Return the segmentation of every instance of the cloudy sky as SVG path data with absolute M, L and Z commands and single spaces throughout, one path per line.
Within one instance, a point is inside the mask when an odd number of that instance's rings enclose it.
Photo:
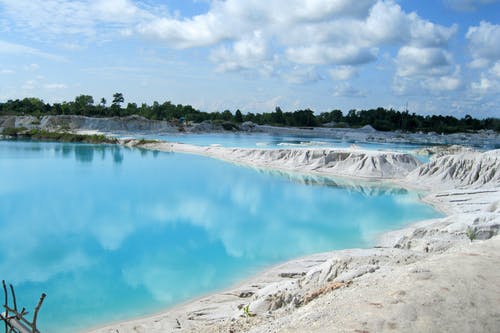
M 206 111 L 240 108 L 243 112 L 267 112 L 279 105 L 286 111 L 309 107 L 318 112 L 340 109 L 344 111 L 382 106 L 404 109 L 407 102 L 410 112 L 425 114 L 451 114 L 462 118 L 467 113 L 477 117 L 500 116 L 500 0 L 492 0 L 243 0 L 0 0 L 0 101 L 26 97 L 38 97 L 48 102 L 72 101 L 78 94 L 91 94 L 97 102 L 103 96 L 110 102 L 113 92 L 123 92 L 126 102 L 146 103 L 170 101 L 194 106 Z

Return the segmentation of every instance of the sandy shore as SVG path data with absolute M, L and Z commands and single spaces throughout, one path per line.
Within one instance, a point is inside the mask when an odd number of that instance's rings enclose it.
M 394 331 L 433 332 L 496 332 L 500 324 L 500 236 L 497 236 L 500 226 L 500 150 L 486 152 L 460 151 L 452 155 L 443 154 L 424 165 L 409 154 L 375 151 L 316 149 L 282 150 L 238 149 L 215 147 L 203 147 L 163 142 L 142 145 L 148 149 L 197 154 L 255 167 L 306 173 L 327 176 L 360 178 L 370 181 L 383 181 L 411 188 L 418 188 L 430 191 L 424 200 L 447 214 L 444 218 L 420 222 L 404 229 L 387 233 L 381 237 L 379 246 L 371 249 L 353 249 L 317 254 L 293 260 L 274 267 L 230 289 L 189 302 L 149 317 L 114 324 L 90 331 L 95 333 L 130 332 L 367 332 Z M 125 145 L 136 145 L 134 141 L 126 141 Z

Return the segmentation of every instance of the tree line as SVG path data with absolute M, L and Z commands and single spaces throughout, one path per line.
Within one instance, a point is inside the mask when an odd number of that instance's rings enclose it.
M 335 127 L 349 127 L 356 128 L 369 125 L 380 131 L 391 131 L 398 130 L 412 132 L 421 131 L 425 132 L 452 133 L 466 131 L 489 130 L 500 132 L 500 118 L 494 118 L 476 119 L 467 115 L 460 119 L 452 116 L 432 115 L 423 116 L 405 111 L 381 108 L 365 110 L 350 110 L 345 114 L 338 109 L 316 115 L 313 110 L 307 109 L 284 112 L 279 106 L 273 112 L 255 113 L 250 112 L 243 114 L 239 109 L 234 112 L 228 110 L 213 112 L 204 112 L 196 109 L 190 105 L 174 104 L 169 101 L 163 103 L 155 102 L 151 105 L 143 103 L 139 106 L 135 103 L 126 103 L 123 94 L 115 93 L 109 105 L 104 97 L 97 104 L 91 95 L 79 95 L 72 102 L 55 103 L 51 104 L 37 98 L 29 98 L 10 100 L 0 104 L 0 115 L 30 115 L 38 117 L 46 115 L 79 115 L 93 117 L 121 117 L 137 115 L 154 120 L 163 120 L 179 122 L 193 122 L 198 123 L 204 121 L 240 123 L 250 121 L 261 125 L 265 124 L 279 126 L 302 127 L 330 126 Z

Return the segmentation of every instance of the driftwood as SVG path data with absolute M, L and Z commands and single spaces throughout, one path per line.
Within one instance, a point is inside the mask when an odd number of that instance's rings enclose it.
M 2 281 L 4 296 L 4 303 L 3 308 L 6 310 L 2 313 L 0 313 L 0 322 L 4 321 L 5 327 L 5 333 L 40 333 L 37 327 L 37 320 L 39 311 L 46 296 L 45 292 L 42 294 L 35 308 L 32 322 L 25 318 L 28 313 L 24 307 L 20 312 L 18 311 L 16 295 L 12 284 L 9 285 L 12 298 L 12 308 L 9 303 L 9 295 L 6 282 Z

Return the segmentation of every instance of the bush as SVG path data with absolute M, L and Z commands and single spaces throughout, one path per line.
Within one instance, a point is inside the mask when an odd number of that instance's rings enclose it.
M 138 142 L 137 145 L 142 145 L 146 144 L 158 142 L 155 140 L 153 140 L 141 138 Z
M 24 127 L 17 127 L 19 128 L 12 127 L 8 127 L 3 129 L 2 134 L 6 136 L 12 136 L 16 137 L 23 132 L 25 132 L 27 129 Z
M 230 122 L 226 122 L 222 123 L 222 126 L 224 130 L 230 131 L 235 130 L 239 130 L 239 128 L 234 124 Z
M 469 239 L 471 242 L 476 239 L 477 236 L 476 233 L 475 229 L 469 226 L 466 231 L 466 235 Z

